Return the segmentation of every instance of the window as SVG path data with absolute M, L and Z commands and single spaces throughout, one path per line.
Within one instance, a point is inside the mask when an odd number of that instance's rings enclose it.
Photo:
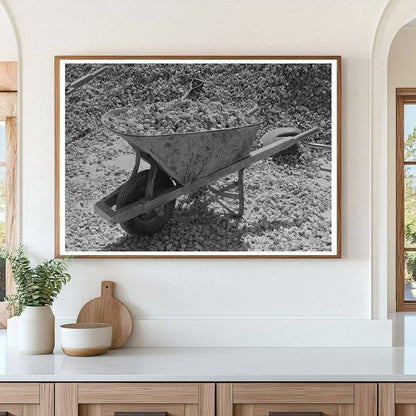
M 6 219 L 5 214 L 5 189 L 6 167 L 6 159 L 5 151 L 6 147 L 5 136 L 5 122 L 0 121 L 0 247 L 4 247 L 6 242 L 5 235 L 5 223 Z M 6 278 L 5 263 L 3 259 L 0 259 L 0 302 L 4 300 L 6 285 Z
M 416 88 L 414 89 L 397 89 L 396 95 L 397 99 L 396 126 L 397 145 L 396 143 L 397 160 L 396 183 L 396 228 L 397 238 L 396 242 L 397 292 L 397 311 L 416 311 Z
M 17 235 L 16 183 L 17 163 L 17 121 L 16 117 L 17 97 L 17 66 L 15 62 L 0 62 L 0 246 L 10 249 L 16 247 Z M 6 317 L 3 303 L 5 294 L 13 292 L 13 281 L 9 264 L 0 260 L 0 327 L 5 326 Z

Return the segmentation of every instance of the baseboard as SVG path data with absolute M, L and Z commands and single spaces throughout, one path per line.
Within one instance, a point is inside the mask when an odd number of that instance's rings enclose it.
M 236 319 L 204 319 L 170 319 L 169 317 L 156 319 L 143 317 L 135 318 L 132 336 L 125 346 L 130 347 L 392 347 L 392 321 L 388 320 L 353 319 L 256 319 L 252 318 Z M 70 317 L 57 317 L 57 324 L 75 321 Z

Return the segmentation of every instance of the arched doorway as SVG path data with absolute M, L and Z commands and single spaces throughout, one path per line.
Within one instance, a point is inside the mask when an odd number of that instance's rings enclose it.
M 371 225 L 372 233 L 371 237 L 372 281 L 372 319 L 387 319 L 388 269 L 389 263 L 395 254 L 391 252 L 391 245 L 388 244 L 390 235 L 388 225 L 395 214 L 394 210 L 389 209 L 389 201 L 391 197 L 388 185 L 389 165 L 388 140 L 392 139 L 388 137 L 388 95 L 387 91 L 388 73 L 388 58 L 391 44 L 396 34 L 400 28 L 416 17 L 416 3 L 412 0 L 393 0 L 388 3 L 381 17 L 375 34 L 371 56 L 371 129 L 372 151 L 371 167 L 372 183 Z
M 18 47 L 13 26 L 4 2 L 0 0 L 0 128 L 0 246 L 9 250 L 15 247 L 17 242 L 17 115 L 17 75 Z M 4 296 L 13 290 L 12 276 L 9 265 L 5 263 L 4 259 L 0 259 L 0 327 L 5 326 L 6 315 L 3 306 Z

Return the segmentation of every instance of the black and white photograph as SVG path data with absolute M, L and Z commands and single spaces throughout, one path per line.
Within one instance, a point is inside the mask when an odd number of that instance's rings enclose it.
M 340 57 L 73 57 L 55 57 L 56 129 L 56 256 L 129 257 L 340 257 L 340 90 Z

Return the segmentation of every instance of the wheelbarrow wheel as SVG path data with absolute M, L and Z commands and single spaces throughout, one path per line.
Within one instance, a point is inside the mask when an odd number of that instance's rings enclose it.
M 120 224 L 123 229 L 129 234 L 134 236 L 151 235 L 160 231 L 169 220 L 175 206 L 176 200 L 173 200 L 155 210 L 141 214 Z M 133 203 L 141 200 L 145 197 L 145 192 L 149 170 L 145 170 L 138 173 L 127 181 L 122 187 L 116 201 L 116 210 Z M 167 175 L 158 170 L 154 183 L 154 195 L 166 190 L 170 189 L 175 185 Z

